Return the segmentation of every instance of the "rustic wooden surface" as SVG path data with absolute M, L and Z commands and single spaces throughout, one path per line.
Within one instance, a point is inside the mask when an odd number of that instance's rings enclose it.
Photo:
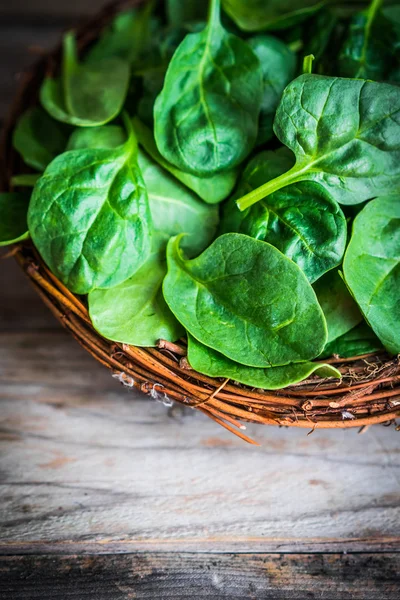
M 400 596 L 399 567 L 400 535 L 400 431 L 378 426 L 359 436 L 356 431 L 316 431 L 307 437 L 306 431 L 249 426 L 248 433 L 262 444 L 260 448 L 247 446 L 198 413 L 165 406 L 122 387 L 57 324 L 11 259 L 0 261 L 0 554 L 0 596 L 2 600 L 70 598 L 111 599 L 152 598 L 325 598 L 396 599 Z M 12 3 L 0 2 L 0 120 L 18 79 L 16 74 L 34 59 L 27 46 L 52 47 L 64 26 L 69 26 L 77 15 L 91 11 L 100 5 L 94 0 L 77 3 L 17 0 Z

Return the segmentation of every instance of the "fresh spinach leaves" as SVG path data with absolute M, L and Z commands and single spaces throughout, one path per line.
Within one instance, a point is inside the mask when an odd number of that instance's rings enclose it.
M 334 367 L 330 365 L 316 362 L 306 362 L 295 364 L 290 364 L 283 367 L 259 368 L 249 367 L 233 361 L 220 353 L 202 344 L 189 334 L 188 339 L 188 361 L 193 369 L 211 377 L 223 377 L 255 388 L 271 390 L 281 389 L 302 381 L 313 374 L 323 377 L 341 378 L 340 372 Z
M 121 110 L 127 93 L 130 73 L 128 62 L 117 58 L 108 59 L 97 62 L 78 62 L 75 37 L 71 32 L 64 37 L 62 73 L 60 77 L 54 79 L 49 77 L 44 80 L 40 92 L 41 104 L 54 119 L 70 124 L 80 126 L 96 126 L 106 123 L 116 117 Z
M 321 353 L 327 338 L 326 323 L 314 292 L 301 269 L 271 245 L 240 234 L 230 233 L 219 237 L 198 257 L 192 260 L 186 260 L 180 248 L 180 236 L 172 239 L 167 247 L 168 272 L 163 285 L 164 297 L 175 316 L 196 339 L 237 362 L 254 367 L 271 367 L 310 360 Z
M 372 198 L 378 194 L 399 194 L 400 187 L 400 88 L 389 84 L 353 79 L 335 78 L 304 73 L 286 87 L 275 117 L 274 130 L 280 141 L 293 151 L 296 157 L 296 163 L 288 172 L 266 183 L 238 200 L 238 207 L 243 210 L 276 191 L 290 184 L 306 180 L 321 183 L 340 204 L 356 204 Z
M 155 122 L 155 138 L 159 150 L 166 160 L 184 171 L 206 177 L 236 167 L 247 156 L 254 146 L 258 131 L 258 121 L 263 91 L 262 72 L 260 64 L 252 49 L 240 38 L 225 31 L 220 20 L 220 0 L 211 0 L 208 23 L 204 31 L 187 35 L 176 51 L 169 65 L 162 92 L 157 99 L 154 110 Z
M 145 261 L 150 253 L 151 237 L 151 219 L 146 190 L 137 160 L 137 145 L 129 119 L 124 119 L 129 133 L 128 139 L 123 145 L 113 149 L 84 149 L 65 152 L 52 161 L 34 188 L 28 215 L 29 231 L 38 250 L 52 271 L 72 291 L 79 294 L 85 294 L 96 288 L 109 288 L 129 278 Z
M 210 177 L 200 177 L 180 170 L 167 161 L 159 152 L 153 137 L 151 130 L 146 127 L 138 118 L 133 119 L 134 128 L 140 144 L 153 159 L 162 167 L 169 172 L 182 183 L 197 194 L 203 200 L 209 204 L 215 204 L 221 202 L 229 196 L 235 185 L 237 177 L 237 170 L 235 169 L 222 173 L 218 173 Z
M 39 171 L 44 171 L 48 164 L 59 154 L 63 151 L 66 145 L 67 137 L 66 130 L 56 121 L 51 118 L 44 110 L 39 107 L 33 107 L 25 112 L 19 119 L 13 134 L 13 146 L 19 153 L 27 165 Z
M 305 181 L 293 184 L 279 190 L 242 212 L 237 208 L 235 200 L 250 190 L 255 189 L 269 179 L 278 176 L 293 164 L 293 157 L 284 148 L 276 152 L 266 151 L 259 154 L 250 161 L 243 174 L 242 179 L 234 196 L 225 207 L 222 232 L 239 232 L 270 243 L 295 262 L 304 271 L 310 282 L 314 282 L 327 271 L 340 264 L 344 253 L 347 233 L 347 226 L 344 214 L 337 203 L 323 186 L 312 181 Z
M 273 134 L 273 124 L 275 113 L 285 87 L 294 77 L 296 66 L 296 56 L 287 45 L 277 38 L 269 35 L 259 35 L 249 39 L 249 44 L 260 62 L 263 74 L 263 95 L 262 99 L 257 140 L 257 145 L 263 144 L 272 138 Z
M 388 351 L 394 354 L 400 353 L 400 196 L 395 197 L 380 197 L 368 203 L 354 220 L 352 236 L 345 257 L 343 267 L 345 280 L 351 292 L 358 304 L 365 318 Z

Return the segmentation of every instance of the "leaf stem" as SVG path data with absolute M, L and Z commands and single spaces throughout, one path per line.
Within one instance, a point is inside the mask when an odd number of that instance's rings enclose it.
M 210 0 L 208 19 L 208 23 L 211 25 L 220 24 L 220 8 L 221 0 Z
M 303 60 L 303 73 L 306 74 L 311 74 L 312 72 L 312 67 L 315 56 L 312 54 L 305 56 Z
M 236 203 L 240 211 L 243 211 L 259 201 L 280 189 L 303 179 L 302 175 L 308 170 L 308 164 L 305 168 L 301 169 L 295 164 L 294 167 L 280 176 L 269 181 L 237 200 Z

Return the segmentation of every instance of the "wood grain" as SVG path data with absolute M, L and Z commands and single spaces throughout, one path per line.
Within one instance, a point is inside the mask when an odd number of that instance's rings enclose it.
M 64 330 L 0 333 L 1 411 L 0 436 L 1 508 L 1 552 L 35 552 L 38 547 L 47 552 L 123 552 L 141 550 L 308 551 L 400 549 L 400 495 L 399 432 L 378 425 L 361 436 L 354 431 L 316 431 L 308 437 L 302 430 L 249 427 L 247 432 L 262 444 L 261 448 L 250 447 L 221 429 L 217 425 L 191 410 L 185 415 L 178 407 L 171 409 L 120 386 L 107 370 L 86 354 Z
M 0 594 L 6 600 L 40 600 L 96 598 L 96 600 L 139 600 L 143 599 L 184 600 L 198 599 L 217 600 L 283 600 L 307 598 L 337 600 L 351 599 L 368 600 L 398 600 L 400 588 L 400 554 L 390 554 L 377 556 L 368 554 L 350 555 L 246 555 L 150 554 L 146 553 L 133 555 L 47 557 L 43 556 L 21 557 L 5 557 L 0 560 Z

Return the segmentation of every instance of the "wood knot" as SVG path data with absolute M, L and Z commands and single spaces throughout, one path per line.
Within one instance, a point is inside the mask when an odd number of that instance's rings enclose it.
M 313 406 L 313 402 L 311 400 L 307 400 L 301 405 L 301 409 L 306 412 L 312 410 Z

